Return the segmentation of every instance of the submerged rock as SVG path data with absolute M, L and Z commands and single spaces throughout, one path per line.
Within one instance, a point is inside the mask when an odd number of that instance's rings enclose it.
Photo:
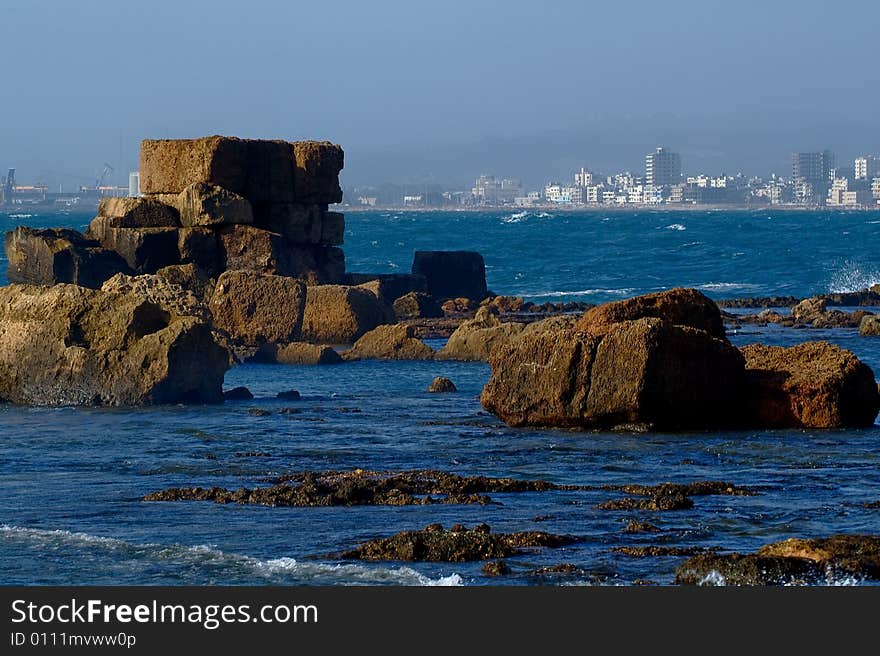
M 374 561 L 389 560 L 424 562 L 459 562 L 498 559 L 522 553 L 524 548 L 537 547 L 558 548 L 575 542 L 575 538 L 535 531 L 505 534 L 501 533 L 493 534 L 488 526 L 483 524 L 470 529 L 458 525 L 448 530 L 437 524 L 418 531 L 403 531 L 390 537 L 368 541 L 354 549 L 341 553 L 340 558 Z
M 503 560 L 488 561 L 484 564 L 481 571 L 485 576 L 494 577 L 502 576 L 510 574 L 511 570 L 508 564 Z
M 0 288 L 0 398 L 14 403 L 34 405 L 137 405 L 171 403 L 214 403 L 222 401 L 222 382 L 229 363 L 226 351 L 215 343 L 208 324 L 196 317 L 175 317 L 135 293 L 107 292 L 64 284 L 46 288 L 17 285 Z
M 702 547 L 686 547 L 666 546 L 648 545 L 646 546 L 621 546 L 610 549 L 611 553 L 617 553 L 629 556 L 635 558 L 659 557 L 670 556 L 693 556 L 707 551 L 707 549 Z
M 415 337 L 415 330 L 410 326 L 403 324 L 378 326 L 365 334 L 357 340 L 352 348 L 341 355 L 346 360 L 390 359 L 395 360 L 425 360 L 434 358 L 435 352 L 421 340 Z
M 280 364 L 303 365 L 327 365 L 340 364 L 344 361 L 338 352 L 330 346 L 312 344 L 304 342 L 293 342 L 284 344 L 267 344 L 261 347 L 251 359 L 256 362 L 272 362 Z
M 223 392 L 223 397 L 225 401 L 252 400 L 254 397 L 248 388 L 243 386 L 239 386 Z
M 773 428 L 827 428 L 872 426 L 880 408 L 880 396 L 872 370 L 849 351 L 825 342 L 808 342 L 789 348 L 764 346 L 759 343 L 742 348 L 746 361 L 749 395 L 747 409 L 749 425 Z
M 734 484 L 722 481 L 698 481 L 684 484 L 666 483 L 649 486 L 636 484 L 614 485 L 604 485 L 602 489 L 612 491 L 619 491 L 629 494 L 638 495 L 644 498 L 626 497 L 602 502 L 596 508 L 603 510 L 634 510 L 665 511 L 693 508 L 692 496 L 716 495 L 751 496 L 756 494 L 755 490 L 735 486 Z M 633 525 L 632 521 L 627 530 Z
M 435 393 L 445 393 L 456 392 L 457 389 L 453 382 L 448 378 L 440 376 L 442 377 L 436 377 L 431 383 L 428 388 L 428 392 Z

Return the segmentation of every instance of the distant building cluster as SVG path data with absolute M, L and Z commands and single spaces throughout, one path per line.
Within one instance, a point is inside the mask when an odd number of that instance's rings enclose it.
M 751 206 L 771 205 L 782 206 L 866 208 L 880 206 L 880 155 L 866 155 L 856 158 L 851 166 L 838 166 L 831 151 L 793 153 L 790 178 L 772 174 L 769 178 L 747 177 L 743 173 L 712 175 L 706 173 L 684 175 L 681 155 L 663 146 L 646 155 L 644 173 L 622 172 L 603 174 L 582 167 L 567 181 L 550 181 L 541 189 L 527 190 L 519 179 L 481 175 L 470 190 L 458 191 L 443 190 L 439 185 L 386 185 L 380 188 L 370 188 L 370 193 L 348 194 L 349 204 L 370 207 L 382 206 L 427 207 L 550 207 L 708 205 Z

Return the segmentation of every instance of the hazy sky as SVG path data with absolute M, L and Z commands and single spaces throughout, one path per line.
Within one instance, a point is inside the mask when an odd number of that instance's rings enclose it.
M 217 133 L 270 138 L 328 138 L 347 150 L 343 184 L 432 176 L 440 182 L 462 182 L 483 171 L 541 182 L 542 178 L 565 175 L 572 166 L 640 168 L 643 153 L 662 143 L 683 152 L 685 170 L 787 172 L 790 150 L 831 147 L 843 158 L 880 149 L 880 46 L 877 41 L 880 1 L 831 3 L 812 0 L 524 1 L 357 1 L 175 0 L 0 0 L 0 167 L 18 167 L 20 180 L 87 182 L 106 161 L 124 173 L 136 166 L 138 141 L 146 137 L 186 137 Z

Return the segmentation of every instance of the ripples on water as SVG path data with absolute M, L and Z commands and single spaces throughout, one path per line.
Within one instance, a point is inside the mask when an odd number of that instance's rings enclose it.
M 633 559 L 607 551 L 616 545 L 663 544 L 753 550 L 764 543 L 796 535 L 814 536 L 842 532 L 878 533 L 880 514 L 861 505 L 880 498 L 880 430 L 657 434 L 639 435 L 510 429 L 482 411 L 477 397 L 490 372 L 483 363 L 419 362 L 361 362 L 332 367 L 246 365 L 229 371 L 226 386 L 247 385 L 257 398 L 218 407 L 167 407 L 137 410 L 0 408 L 0 482 L 0 583 L 381 584 L 434 585 L 546 583 L 523 575 L 530 568 L 569 561 L 590 572 L 573 583 L 630 583 L 638 577 L 668 584 L 681 557 Z M 678 284 L 699 284 L 710 295 L 804 294 L 829 289 L 836 271 L 857 269 L 870 280 L 878 245 L 869 224 L 877 214 L 734 213 L 614 214 L 607 223 L 600 214 L 528 216 L 505 223 L 510 214 L 350 214 L 346 251 L 351 270 L 380 270 L 391 261 L 405 270 L 417 248 L 474 248 L 486 254 L 490 285 L 497 290 L 563 299 L 567 288 L 592 301 Z M 663 513 L 599 511 L 595 504 L 616 495 L 600 492 L 557 492 L 491 495 L 498 505 L 337 508 L 269 508 L 201 503 L 143 503 L 140 496 L 171 485 L 254 486 L 262 477 L 309 469 L 347 469 L 357 467 L 384 469 L 438 468 L 464 474 L 505 475 L 586 484 L 722 479 L 760 489 L 756 497 L 696 497 L 694 510 Z M 509 559 L 515 575 L 497 580 L 481 577 L 479 564 L 367 564 L 338 562 L 332 555 L 362 540 L 437 522 L 473 524 L 484 520 L 498 530 L 543 530 L 580 536 L 582 541 L 564 549 L 548 549 Z M 802 331 L 746 326 L 730 337 L 737 343 L 793 344 L 806 339 L 830 339 L 852 350 L 876 370 L 880 367 L 880 340 L 860 338 L 854 330 Z M 424 390 L 435 375 L 448 375 L 461 390 L 456 394 L 430 395 Z M 630 518 L 651 521 L 664 532 L 628 535 L 622 531 Z M 295 387 L 304 394 L 299 402 L 278 402 L 275 393 Z M 62 217 L 35 217 L 29 223 L 61 224 Z M 248 416 L 252 406 L 271 411 L 269 417 Z M 844 242 L 834 236 L 844 229 L 857 236 Z M 63 217 L 80 227 L 88 217 Z M 278 414 L 284 406 L 295 406 L 297 414 Z M 672 224 L 685 225 L 686 231 L 663 229 Z M 264 457 L 243 456 L 254 451 L 269 453 Z

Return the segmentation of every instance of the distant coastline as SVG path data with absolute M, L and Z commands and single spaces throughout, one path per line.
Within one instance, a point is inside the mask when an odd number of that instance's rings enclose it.
M 683 205 L 581 205 L 575 206 L 557 205 L 543 205 L 527 207 L 498 206 L 470 207 L 425 207 L 403 206 L 337 206 L 331 209 L 347 213 L 384 211 L 429 213 L 434 212 L 481 213 L 490 212 L 547 212 L 576 213 L 639 212 L 645 211 L 657 213 L 723 211 L 757 212 L 762 211 L 780 211 L 834 213 L 880 212 L 880 205 L 873 207 L 854 207 L 779 205 L 759 205 L 755 206 L 739 205 L 682 204 Z

